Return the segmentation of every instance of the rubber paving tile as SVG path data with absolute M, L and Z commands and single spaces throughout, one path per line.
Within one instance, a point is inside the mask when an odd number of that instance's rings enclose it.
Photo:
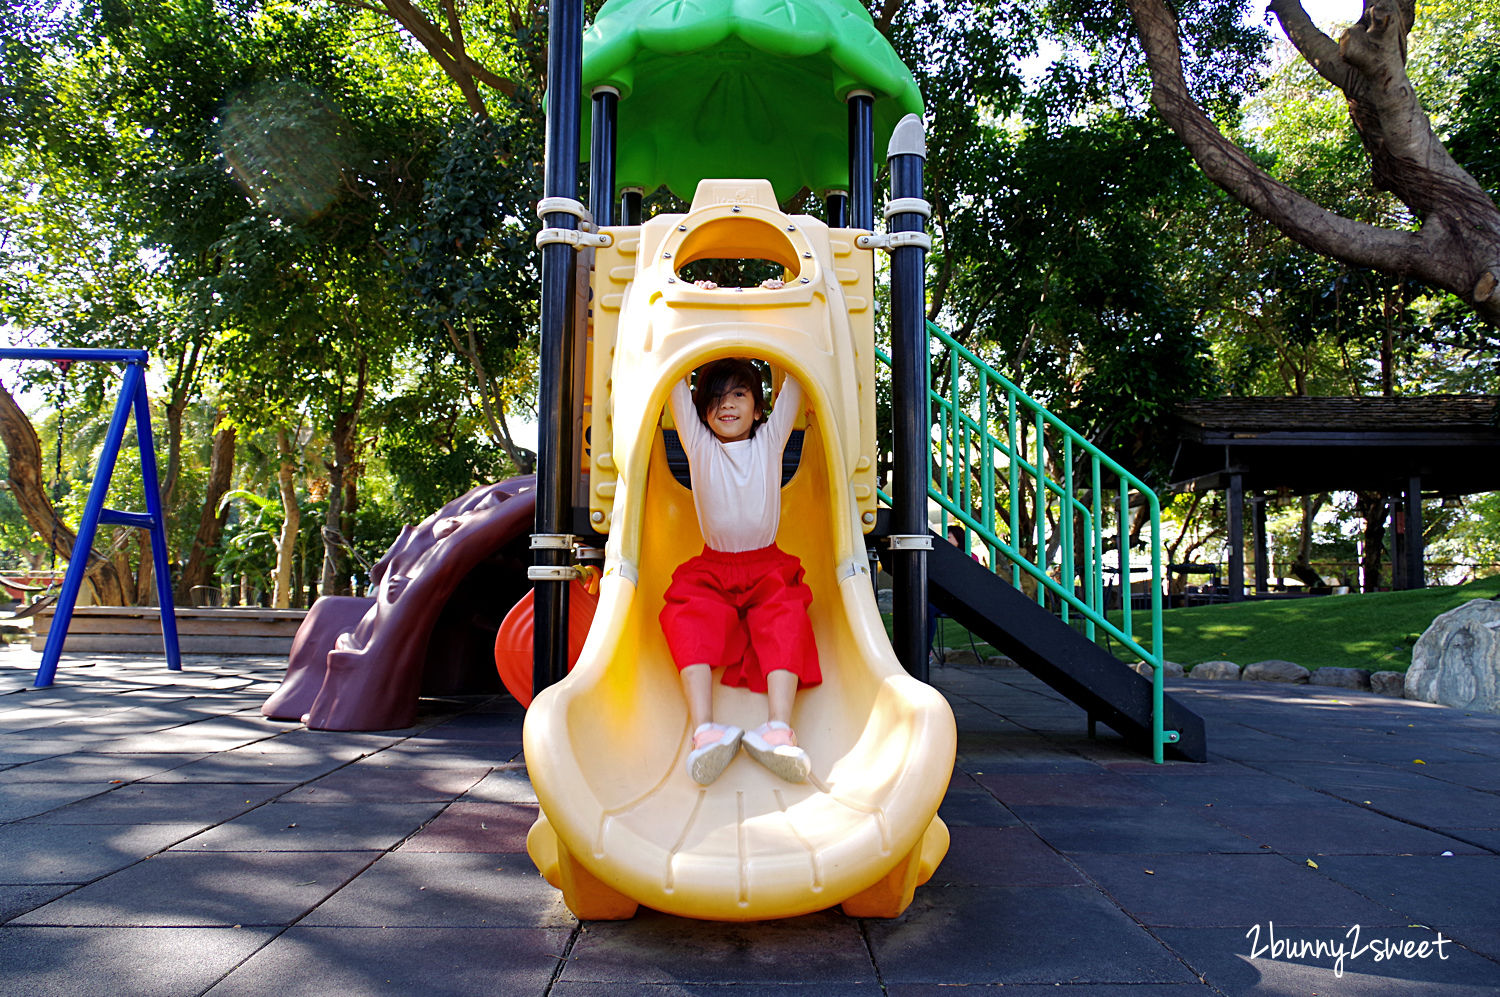
M 616 922 L 594 922 L 583 925 L 559 979 L 568 982 L 625 983 L 739 983 L 757 988 L 778 983 L 875 984 L 877 977 L 858 923 L 832 911 L 775 921 L 748 924 L 689 920 L 642 909 L 632 920 Z
M 166 852 L 81 888 L 10 922 L 15 925 L 158 927 L 210 927 L 244 925 L 288 925 L 304 916 L 369 864 L 378 853 L 361 852 L 213 853 Z
M 869 921 L 866 927 L 873 956 L 886 983 L 1041 983 L 1071 985 L 1090 983 L 1128 984 L 1194 982 L 1195 978 L 1182 962 L 1100 892 L 1086 886 L 1072 887 L 985 887 L 919 891 L 907 913 L 891 921 Z
M 958 763 L 940 812 L 952 835 L 947 858 L 898 919 L 849 920 L 836 910 L 759 925 L 690 921 L 643 909 L 628 921 L 577 923 L 522 850 L 538 809 L 520 754 L 521 711 L 506 697 L 425 699 L 413 729 L 370 733 L 319 732 L 259 718 L 258 704 L 284 670 L 284 660 L 212 658 L 174 676 L 156 658 L 101 657 L 64 669 L 55 688 L 0 696 L 0 993 L 151 994 L 155 997 L 290 993 L 657 997 L 939 997 L 1065 993 L 1110 997 L 1317 993 L 1462 997 L 1500 992 L 1500 911 L 1491 895 L 1500 879 L 1500 719 L 1365 695 L 1256 683 L 1174 683 L 1168 690 L 1207 718 L 1211 763 L 1151 765 L 1105 727 L 1089 739 L 1083 713 L 1019 669 L 943 667 L 933 675 L 960 718 Z M 1357 925 L 1365 940 L 1445 941 L 1442 954 L 1380 959 L 1368 947 L 1335 970 L 1325 944 Z M 1324 955 L 1252 947 L 1254 930 L 1283 939 L 1325 940 Z M 36 658 L 0 650 L 0 679 Z
M 571 929 L 434 927 L 422 928 L 336 928 L 296 926 L 287 930 L 208 991 L 209 997 L 286 997 L 287 993 L 326 994 L 347 997 L 469 997 L 492 994 L 507 997 L 543 997 L 565 949 Z
M 25 927 L 0 926 L 0 993 L 40 997 L 176 997 L 201 993 L 267 942 L 275 931 L 263 928 L 133 928 L 128 930 L 72 927 Z
M 0 883 L 85 883 L 127 867 L 190 837 L 203 829 L 201 824 L 76 824 L 60 825 L 29 822 L 0 825 Z
M 546 883 L 526 856 L 479 853 L 427 853 L 402 851 L 386 854 L 302 920 L 304 925 L 374 927 L 561 927 L 576 923 L 562 902 L 561 894 Z

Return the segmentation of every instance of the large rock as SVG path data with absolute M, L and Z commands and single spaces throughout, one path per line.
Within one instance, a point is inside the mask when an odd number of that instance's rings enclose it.
M 1301 684 L 1308 684 L 1310 673 L 1306 668 L 1290 661 L 1275 659 L 1269 659 L 1245 665 L 1241 678 L 1246 681 L 1268 681 Z
M 1163 679 L 1182 679 L 1185 675 L 1185 670 L 1181 664 L 1173 661 L 1163 661 Z M 1129 667 L 1148 679 L 1153 679 L 1155 668 L 1146 662 L 1136 662 Z
M 1344 667 L 1322 667 L 1313 672 L 1310 681 L 1311 685 L 1326 686 L 1358 690 L 1369 690 L 1371 686 L 1371 673 L 1363 669 Z
M 1405 698 L 1405 672 L 1390 670 L 1373 672 L 1370 677 L 1372 691 L 1377 695 L 1395 698 Z
M 1500 602 L 1484 599 L 1476 599 L 1437 617 L 1414 646 L 1412 663 L 1406 674 L 1405 685 L 1406 698 L 1479 711 L 1500 712 L 1500 620 Z
M 1194 665 L 1189 673 L 1189 677 L 1196 679 L 1225 680 L 1240 680 L 1242 676 L 1240 666 L 1232 662 L 1219 660 L 1204 662 Z

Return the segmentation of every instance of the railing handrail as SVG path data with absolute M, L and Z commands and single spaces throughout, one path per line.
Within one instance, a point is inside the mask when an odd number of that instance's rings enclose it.
M 928 401 L 935 405 L 940 435 L 933 443 L 942 480 L 935 473 L 928 482 L 929 499 L 965 526 L 994 553 L 1009 560 L 1016 585 L 1022 573 L 1035 580 L 1039 603 L 1050 593 L 1056 598 L 1065 623 L 1075 611 L 1083 619 L 1089 639 L 1105 633 L 1152 667 L 1154 756 L 1161 762 L 1164 745 L 1175 740 L 1177 734 L 1163 730 L 1163 670 L 1161 604 L 1160 500 L 1141 480 L 935 323 L 927 322 L 928 333 L 949 351 L 951 397 L 935 391 L 929 379 Z M 1144 505 L 1150 515 L 1151 543 L 1150 650 L 1135 638 L 1129 577 L 1131 509 Z M 1121 579 L 1121 625 L 1110 620 L 1104 607 L 1103 478 L 1105 471 L 1118 480 L 1117 537 Z M 1027 475 L 1035 488 L 1035 519 L 1027 538 L 1038 546 L 1035 559 L 1026 555 L 1020 545 L 1020 504 L 1015 500 Z M 1009 540 L 1000 537 L 995 458 L 995 452 L 1004 456 L 1006 484 L 1011 494 Z M 1074 485 L 1073 463 L 1079 456 L 1089 463 L 1089 502 L 1083 501 Z M 960 397 L 960 360 L 977 381 L 968 385 L 978 411 L 977 417 Z M 1054 480 L 1047 472 L 1048 439 L 1061 441 L 1049 451 L 1063 456 L 1064 481 Z M 1050 574 L 1049 540 L 1058 550 L 1059 581 Z M 1028 459 L 1017 442 L 1035 433 L 1036 452 Z M 1057 536 L 1047 536 L 1047 512 L 1056 508 Z M 990 431 L 991 417 L 1004 425 L 1005 440 Z M 1074 516 L 1083 524 L 1082 538 L 1074 538 Z M 990 391 L 1004 392 L 990 412 Z M 987 522 L 975 518 L 972 507 L 977 504 Z M 889 365 L 890 357 L 877 348 L 877 357 Z M 974 488 L 974 465 L 979 464 L 978 489 Z M 947 494 L 950 475 L 957 495 Z M 1087 546 L 1074 548 L 1075 539 L 1082 539 Z M 1132 490 L 1140 497 L 1130 502 Z

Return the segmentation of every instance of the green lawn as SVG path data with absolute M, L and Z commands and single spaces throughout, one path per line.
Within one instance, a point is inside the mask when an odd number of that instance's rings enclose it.
M 1242 665 L 1271 658 L 1287 659 L 1309 668 L 1341 666 L 1380 670 L 1404 670 L 1410 665 L 1412 646 L 1435 617 L 1474 598 L 1489 598 L 1500 594 L 1500 576 L 1453 587 L 1429 588 L 1423 590 L 1214 605 L 1170 610 L 1163 613 L 1165 658 L 1190 666 L 1206 660 L 1228 660 Z M 1143 616 L 1136 614 L 1133 621 L 1140 640 Z
M 1429 588 L 1425 590 L 1227 604 L 1168 610 L 1163 615 L 1165 658 L 1190 666 L 1208 660 L 1229 660 L 1241 665 L 1268 659 L 1287 659 L 1310 669 L 1327 666 L 1357 667 L 1372 670 L 1405 670 L 1410 664 L 1412 646 L 1435 617 L 1474 598 L 1488 598 L 1500 595 L 1500 576 L 1453 587 Z M 981 655 L 996 653 L 952 620 L 942 619 L 938 644 L 953 648 L 975 647 Z M 1138 639 L 1149 648 L 1149 615 L 1138 612 L 1132 615 Z M 1118 623 L 1119 613 L 1109 614 Z

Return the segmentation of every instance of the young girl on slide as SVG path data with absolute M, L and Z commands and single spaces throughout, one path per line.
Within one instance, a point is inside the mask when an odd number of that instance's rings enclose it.
M 694 737 L 686 768 L 693 779 L 706 786 L 719 777 L 743 744 L 752 758 L 786 781 L 804 782 L 811 764 L 789 723 L 797 689 L 822 681 L 808 610 L 811 599 L 799 559 L 774 545 L 779 525 L 782 453 L 804 399 L 800 384 L 787 375 L 769 418 L 765 415 L 760 372 L 751 361 L 737 358 L 715 361 L 700 369 L 695 393 L 682 381 L 674 386 L 669 403 L 690 466 L 695 507 L 706 547 L 676 569 L 659 618 L 686 694 Z M 768 694 L 768 722 L 749 732 L 712 721 L 712 670 L 724 665 L 722 683 Z

